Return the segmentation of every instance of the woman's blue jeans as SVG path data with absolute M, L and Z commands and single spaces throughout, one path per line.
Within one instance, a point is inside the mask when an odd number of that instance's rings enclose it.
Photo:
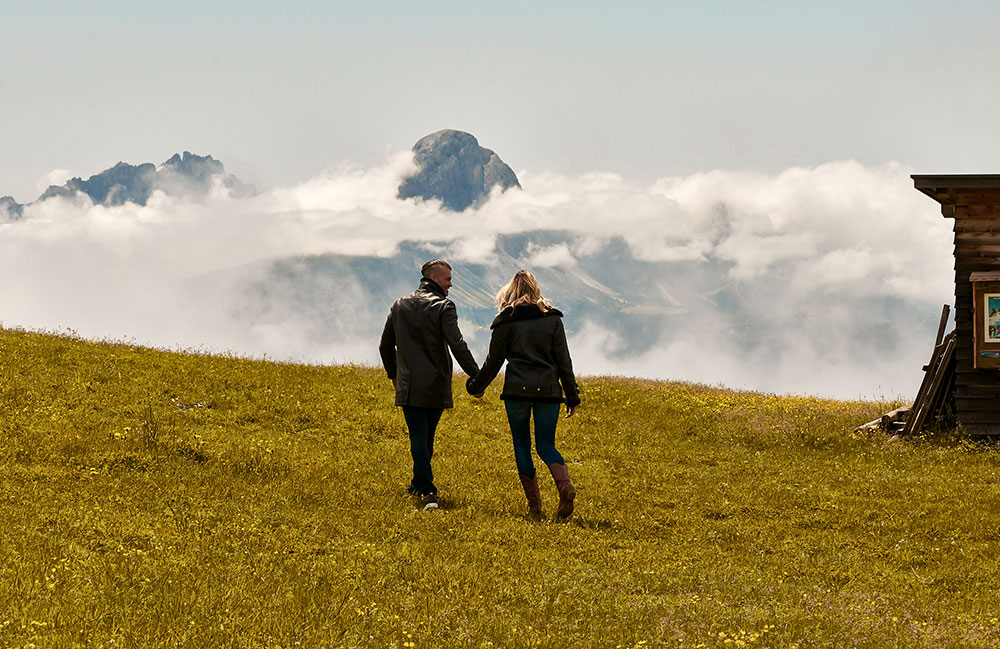
M 564 464 L 564 460 L 555 447 L 555 434 L 560 412 L 561 403 L 553 403 L 506 400 L 505 405 L 512 436 L 516 464 L 520 474 L 534 478 L 535 472 L 531 451 L 531 433 L 530 422 L 533 413 L 535 428 L 535 444 L 538 455 L 546 465 L 555 464 Z

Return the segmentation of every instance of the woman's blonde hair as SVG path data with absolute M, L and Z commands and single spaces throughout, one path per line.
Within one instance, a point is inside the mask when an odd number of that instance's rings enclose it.
M 510 281 L 497 292 L 495 299 L 499 312 L 507 308 L 528 305 L 535 305 L 543 312 L 547 312 L 553 308 L 550 302 L 542 296 L 537 280 L 531 272 L 524 270 L 519 270 Z

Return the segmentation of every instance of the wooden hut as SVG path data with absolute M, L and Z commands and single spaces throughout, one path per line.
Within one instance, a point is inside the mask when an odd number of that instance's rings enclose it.
M 955 296 L 954 367 L 954 416 L 969 433 L 975 435 L 1000 435 L 1000 175 L 913 175 L 914 187 L 939 202 L 943 216 L 954 220 Z

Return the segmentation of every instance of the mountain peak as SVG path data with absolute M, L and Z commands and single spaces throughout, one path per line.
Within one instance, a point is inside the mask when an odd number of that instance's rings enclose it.
M 256 188 L 252 185 L 244 183 L 231 174 L 226 173 L 224 165 L 210 155 L 202 156 L 183 151 L 183 155 L 175 154 L 161 165 L 158 171 L 158 187 L 169 194 L 196 194 L 203 195 L 208 193 L 216 179 L 235 197 L 246 197 L 256 194 Z
M 15 201 L 12 196 L 2 196 L 0 199 L 0 223 L 17 220 L 21 218 L 23 214 L 23 206 Z
M 184 151 L 182 155 L 176 153 L 161 165 L 161 168 L 167 168 L 186 173 L 190 175 L 209 175 L 217 173 L 226 173 L 222 163 L 214 159 L 211 155 L 201 156 Z
M 505 191 L 512 187 L 521 187 L 512 169 L 502 161 L 494 151 L 481 147 L 474 136 L 466 132 L 449 129 L 444 129 L 423 137 L 413 146 L 414 158 L 417 165 L 417 172 L 403 181 L 398 190 L 398 198 L 440 199 L 446 208 L 455 211 L 462 211 L 471 206 L 477 206 L 487 199 L 493 187 L 498 185 Z

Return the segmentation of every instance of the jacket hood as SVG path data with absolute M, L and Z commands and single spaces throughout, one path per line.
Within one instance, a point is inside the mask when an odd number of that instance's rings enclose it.
M 557 309 L 553 308 L 545 312 L 535 305 L 523 305 L 515 307 L 507 307 L 496 316 L 489 328 L 493 329 L 502 324 L 513 322 L 536 319 L 550 316 L 561 317 L 564 315 Z

